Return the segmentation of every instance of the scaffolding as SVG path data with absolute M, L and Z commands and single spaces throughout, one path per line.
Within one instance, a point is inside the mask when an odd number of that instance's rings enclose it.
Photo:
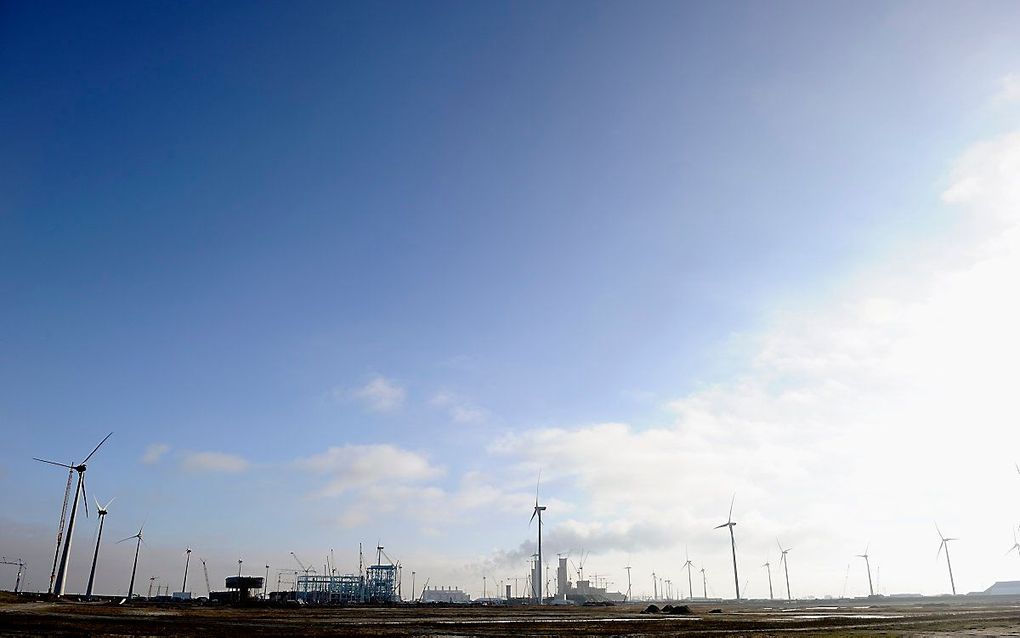
M 306 602 L 324 604 L 344 604 L 362 602 L 364 586 L 361 577 L 356 575 L 334 575 L 330 576 L 308 575 L 298 576 L 296 589 L 297 598 Z
M 397 565 L 380 565 L 367 566 L 365 584 L 365 602 L 373 602 L 380 603 L 397 601 Z
M 322 604 L 385 603 L 399 602 L 399 576 L 400 568 L 399 563 L 394 564 L 379 546 L 377 550 L 377 564 L 365 567 L 360 574 L 343 574 L 321 575 L 312 574 L 296 575 L 294 597 L 307 603 Z M 384 557 L 390 564 L 382 564 Z

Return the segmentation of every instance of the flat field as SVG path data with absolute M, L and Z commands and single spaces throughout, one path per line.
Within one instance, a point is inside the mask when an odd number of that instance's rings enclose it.
M 519 606 L 515 607 L 362 607 L 240 608 L 194 605 L 137 603 L 130 605 L 29 600 L 0 595 L 0 636 L 373 636 L 515 636 L 667 636 L 712 634 L 738 636 L 1020 636 L 1020 600 L 959 597 L 902 601 L 798 602 L 780 605 L 754 602 L 692 604 L 690 616 L 641 614 L 644 605 L 621 605 L 610 607 Z

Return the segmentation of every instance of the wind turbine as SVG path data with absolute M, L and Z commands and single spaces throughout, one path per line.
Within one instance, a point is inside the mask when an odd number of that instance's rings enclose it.
M 868 574 L 869 590 L 869 596 L 874 596 L 870 568 L 870 564 L 868 552 L 870 545 L 870 543 L 866 548 L 864 553 L 856 556 L 865 559 Z
M 686 561 L 683 566 L 682 569 L 686 568 L 688 572 L 689 589 L 690 599 L 694 600 L 693 599 L 692 578 L 691 573 L 693 566 L 693 562 L 689 558 L 689 554 L 685 546 L 685 551 Z
M 539 605 L 543 604 L 542 581 L 541 575 L 542 557 L 542 512 L 546 510 L 546 506 L 539 506 L 539 490 L 541 475 L 541 471 L 539 471 L 538 481 L 536 485 L 536 497 L 535 504 L 532 516 L 529 522 L 529 527 L 537 515 L 538 519 L 538 549 L 537 554 L 538 578 L 533 577 L 533 581 L 536 581 L 534 589 L 537 595 L 537 601 Z
M 96 505 L 99 522 L 97 537 L 93 560 L 87 587 L 86 598 L 91 599 L 98 556 L 101 540 L 105 519 L 109 507 L 115 499 L 111 499 L 105 506 L 100 505 L 96 499 Z
M 84 460 L 74 466 L 66 464 L 33 457 L 34 460 L 66 468 L 78 472 L 78 479 L 69 520 L 68 527 L 61 554 L 53 592 L 58 596 L 63 595 L 65 589 L 70 552 L 79 498 L 85 499 L 86 516 L 88 516 L 88 509 L 87 496 L 85 492 L 84 476 L 87 463 L 98 450 L 113 433 L 111 432 L 102 440 Z M 66 506 L 66 492 L 65 494 L 65 508 Z
M 183 579 L 181 591 L 182 593 L 187 592 L 187 587 L 186 587 L 188 572 L 190 561 L 190 556 L 192 552 L 192 548 L 188 547 L 185 552 L 186 556 L 186 562 Z
M 703 579 L 703 600 L 707 600 L 707 580 L 706 571 L 703 566 L 700 571 L 702 575 Z
M 784 549 L 777 537 L 777 544 L 781 552 L 781 557 L 780 562 L 783 564 L 785 576 L 788 600 L 792 600 L 792 596 L 790 590 L 790 586 L 788 572 L 788 562 L 787 553 L 793 548 L 788 548 Z
M 1017 551 L 1019 557 L 1020 555 L 1020 542 L 1018 542 L 1017 537 L 1016 530 L 1013 530 L 1014 544 L 1006 553 L 1006 556 L 1014 551 Z
M 769 589 L 770 595 L 770 599 L 774 599 L 771 575 L 770 564 L 767 560 L 762 566 L 766 568 L 768 576 Z
M 740 600 L 739 580 L 737 570 L 737 565 L 735 549 L 735 539 L 733 529 L 736 524 L 732 519 L 732 512 L 735 499 L 735 493 L 731 501 L 731 505 L 727 522 L 716 527 L 715 529 L 718 529 L 728 527 L 731 538 L 731 547 L 733 559 L 736 600 Z
M 628 586 L 626 598 L 627 601 L 630 602 L 632 594 L 631 581 L 631 572 L 632 566 L 629 565 L 624 568 L 627 572 L 628 582 Z
M 143 535 L 144 521 L 138 532 L 134 535 L 132 535 L 117 542 L 120 543 L 133 539 L 137 539 L 133 565 L 127 598 L 130 603 L 132 597 L 136 574 L 137 564 L 140 546 L 143 541 Z
M 959 540 L 958 538 L 948 538 L 943 535 L 936 523 L 936 528 L 941 540 L 937 557 L 937 559 L 944 546 L 947 559 L 947 565 L 949 573 L 952 591 L 953 595 L 956 596 L 955 584 L 953 576 L 949 552 L 949 542 Z

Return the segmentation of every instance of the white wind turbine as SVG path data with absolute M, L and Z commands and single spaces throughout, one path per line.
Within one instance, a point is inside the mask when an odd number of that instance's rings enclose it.
M 1014 539 L 1014 543 L 1012 547 L 1006 552 L 1006 556 L 1014 551 L 1017 551 L 1019 557 L 1020 555 L 1020 542 L 1017 538 L 1016 530 L 1012 530 Z
M 714 528 L 717 529 L 728 527 L 731 538 L 731 547 L 733 560 L 735 587 L 736 599 L 740 600 L 739 578 L 738 578 L 736 554 L 735 551 L 735 539 L 733 529 L 736 524 L 732 519 L 733 506 L 735 499 L 735 493 L 732 499 L 727 522 Z
M 694 564 L 689 558 L 689 554 L 685 546 L 685 552 L 686 560 L 682 568 L 682 569 L 686 568 L 688 572 L 689 587 L 689 591 L 690 599 L 693 600 L 692 578 L 691 574 Z
M 34 460 L 66 468 L 79 474 L 71 511 L 68 521 L 67 532 L 63 540 L 63 548 L 60 554 L 59 565 L 55 576 L 56 580 L 53 586 L 53 593 L 58 596 L 63 595 L 65 589 L 72 538 L 74 529 L 79 498 L 85 500 L 85 512 L 88 517 L 88 506 L 84 480 L 84 476 L 87 468 L 86 464 L 111 435 L 112 431 L 103 439 L 83 461 L 75 465 L 66 464 L 34 457 Z M 65 491 L 65 510 L 67 494 Z M 63 513 L 60 524 L 63 525 Z M 69 477 L 68 488 L 71 483 Z
M 96 505 L 99 522 L 98 530 L 93 560 L 87 587 L 86 598 L 91 600 L 98 557 L 102 535 L 105 519 L 109 507 L 116 498 L 109 501 L 105 506 L 100 505 L 96 499 Z
M 788 559 L 787 554 L 793 548 L 783 548 L 777 537 L 777 544 L 781 553 L 781 557 L 780 562 L 783 564 L 787 590 L 788 600 L 792 600 L 792 597 L 790 587 L 788 571 Z
M 529 522 L 529 527 L 537 515 L 538 521 L 538 536 L 537 559 L 537 578 L 533 577 L 538 604 L 543 604 L 542 580 L 541 576 L 542 562 L 542 512 L 546 510 L 546 506 L 539 506 L 539 490 L 541 475 L 540 470 L 536 490 L 536 497 L 535 504 L 532 516 Z
M 937 555 L 937 559 L 944 547 L 947 559 L 947 563 L 950 579 L 952 592 L 954 596 L 956 595 L 955 582 L 953 576 L 951 562 L 949 552 L 949 542 L 959 540 L 958 538 L 949 538 L 944 536 L 938 527 L 936 522 L 936 528 L 941 540 Z
M 133 539 L 137 539 L 132 571 L 129 586 L 127 598 L 129 602 L 132 597 L 136 574 L 140 545 L 144 542 L 143 537 L 144 521 L 136 534 L 120 540 L 118 544 Z M 151 591 L 151 583 L 150 585 L 150 593 Z
M 865 559 L 868 576 L 869 590 L 869 596 L 874 596 L 871 574 L 870 569 L 870 564 L 868 552 L 870 545 L 870 543 L 866 548 L 864 553 L 856 556 Z
M 767 559 L 766 562 L 761 566 L 766 568 L 768 577 L 769 591 L 769 596 L 770 600 L 774 598 L 772 582 L 771 577 L 770 563 Z

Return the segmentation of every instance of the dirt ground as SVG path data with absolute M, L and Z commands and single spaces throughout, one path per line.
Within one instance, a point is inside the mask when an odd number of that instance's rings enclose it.
M 502 636 L 666 636 L 712 634 L 739 636 L 910 636 L 914 637 L 981 636 L 1020 636 L 1020 600 L 949 598 L 908 601 L 843 601 L 841 605 L 818 602 L 781 605 L 751 603 L 692 605 L 690 616 L 650 615 L 641 613 L 645 605 L 622 605 L 611 607 L 461 607 L 237 608 L 173 604 L 132 604 L 29 601 L 8 596 L 0 598 L 0 636 L 371 636 L 489 637 Z

